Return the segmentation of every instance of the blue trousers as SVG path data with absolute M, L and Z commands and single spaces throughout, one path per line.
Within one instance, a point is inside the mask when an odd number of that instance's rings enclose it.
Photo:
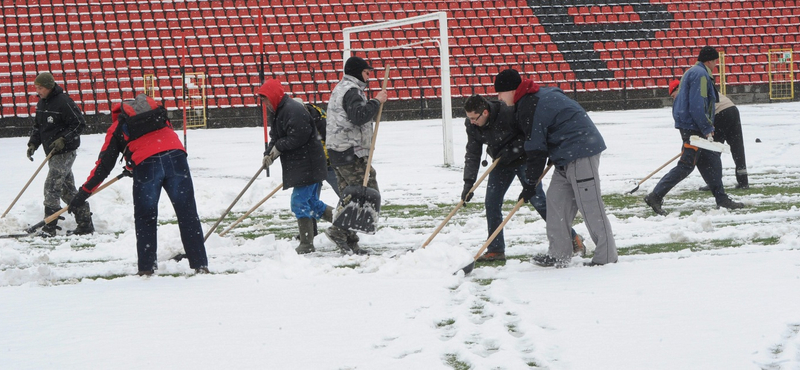
M 697 167 L 701 175 L 710 189 L 715 198 L 717 203 L 721 202 L 727 198 L 721 181 L 722 173 L 720 153 L 698 148 L 688 145 L 690 141 L 690 136 L 695 135 L 703 137 L 701 133 L 688 130 L 680 130 L 681 137 L 683 142 L 682 153 L 677 165 L 662 178 L 655 187 L 652 192 L 660 199 L 664 197 L 671 189 L 684 179 Z
M 291 197 L 291 209 L 297 219 L 308 218 L 319 220 L 328 206 L 318 198 L 321 186 L 321 183 L 316 183 L 314 184 L 305 186 L 295 187 L 293 189 Z
M 208 263 L 204 242 L 204 237 L 196 206 L 192 180 L 185 152 L 181 150 L 171 150 L 151 156 L 134 167 L 133 172 L 133 194 L 135 225 L 137 240 L 138 266 L 140 271 L 154 270 L 156 268 L 158 204 L 162 187 L 166 192 L 176 213 L 183 246 L 191 268 L 206 267 Z
M 526 164 L 514 167 L 497 167 L 489 174 L 488 179 L 485 200 L 485 204 L 488 232 L 489 237 L 503 221 L 502 206 L 504 197 L 514 178 L 517 177 L 521 183 L 525 183 L 525 178 Z M 543 219 L 546 219 L 546 198 L 541 182 L 536 187 L 536 194 L 530 200 L 530 202 Z M 502 230 L 487 248 L 487 252 L 504 253 L 505 244 Z

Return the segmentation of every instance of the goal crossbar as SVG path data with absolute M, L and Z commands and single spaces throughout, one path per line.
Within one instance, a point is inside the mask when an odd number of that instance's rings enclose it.
M 440 62 L 442 101 L 442 117 L 443 139 L 444 164 L 449 166 L 453 164 L 452 106 L 451 99 L 451 80 L 449 58 L 449 51 L 447 25 L 447 16 L 446 12 L 436 12 L 407 18 L 370 24 L 343 28 L 343 41 L 344 45 L 343 56 L 343 64 L 351 55 L 351 34 L 361 32 L 365 32 L 400 27 L 406 25 L 431 21 L 438 21 L 439 31 L 439 36 L 438 41 Z M 400 46 L 401 47 L 407 47 L 410 45 Z

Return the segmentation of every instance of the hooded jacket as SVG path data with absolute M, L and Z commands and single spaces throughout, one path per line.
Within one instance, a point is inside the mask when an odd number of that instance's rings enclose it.
M 75 151 L 80 145 L 80 136 L 86 126 L 85 120 L 81 111 L 74 102 L 63 90 L 59 85 L 55 85 L 49 95 L 45 98 L 41 98 L 37 104 L 34 124 L 28 144 L 37 147 L 42 144 L 45 152 L 49 155 L 51 143 L 62 136 L 65 140 L 65 147 L 62 152 Z
M 487 144 L 487 153 L 493 159 L 501 158 L 498 166 L 508 167 L 522 165 L 525 157 L 524 147 L 524 136 L 514 121 L 514 108 L 506 106 L 502 101 L 489 101 L 488 116 L 485 126 L 480 127 L 471 123 L 469 119 L 465 120 L 467 139 L 464 170 L 464 182 L 474 183 L 477 178 L 483 145 Z
M 702 133 L 704 136 L 714 132 L 713 122 L 715 113 L 715 102 L 718 100 L 714 86 L 714 80 L 709 69 L 702 62 L 697 62 L 695 65 L 688 69 L 681 79 L 679 91 L 673 103 L 672 111 L 675 124 L 675 128 L 680 129 L 698 132 Z
M 374 130 L 372 124 L 380 106 L 378 99 L 367 99 L 364 90 L 368 84 L 346 74 L 332 91 L 327 112 L 327 136 L 326 145 L 333 166 L 348 164 L 353 162 L 356 157 L 368 157 Z
M 267 153 L 275 146 L 281 153 L 280 157 L 284 189 L 295 187 L 312 185 L 323 181 L 327 175 L 327 166 L 324 151 L 317 131 L 310 115 L 303 104 L 295 101 L 285 94 L 279 82 L 271 84 L 265 83 L 266 90 L 259 90 L 259 94 L 267 96 L 273 105 L 274 113 L 274 121 L 270 127 L 269 132 L 270 142 Z

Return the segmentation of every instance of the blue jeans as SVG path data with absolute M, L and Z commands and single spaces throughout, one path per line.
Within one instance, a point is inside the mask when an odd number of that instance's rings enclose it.
M 297 219 L 308 218 L 319 220 L 327 207 L 327 205 L 319 199 L 319 192 L 321 187 L 321 183 L 316 183 L 311 185 L 298 187 L 294 187 L 293 190 L 290 203 L 292 212 L 294 212 Z
M 138 266 L 140 271 L 154 270 L 156 268 L 158 204 L 162 188 L 166 191 L 176 213 L 182 241 L 191 268 L 206 267 L 208 263 L 201 224 L 197 213 L 192 180 L 185 152 L 181 150 L 171 150 L 151 156 L 134 167 L 133 172 L 133 194 L 135 225 L 137 240 Z
M 514 178 L 517 177 L 521 183 L 525 183 L 526 179 L 525 174 L 527 166 L 525 164 L 515 167 L 497 167 L 489 174 L 485 199 L 485 204 L 488 232 L 489 237 L 503 221 L 502 206 L 504 197 Z M 546 196 L 541 183 L 536 186 L 536 193 L 529 201 L 544 220 L 546 220 L 547 213 L 546 200 Z M 505 245 L 502 230 L 487 248 L 487 252 L 492 253 L 504 253 Z M 573 239 L 576 234 L 573 228 L 572 232 Z
M 673 188 L 690 174 L 697 167 L 702 177 L 710 189 L 718 204 L 727 198 L 722 183 L 722 173 L 720 153 L 694 147 L 689 144 L 691 135 L 704 136 L 699 132 L 684 130 L 680 130 L 683 143 L 681 155 L 676 166 L 671 170 L 657 183 L 652 192 L 660 199 L 661 199 Z

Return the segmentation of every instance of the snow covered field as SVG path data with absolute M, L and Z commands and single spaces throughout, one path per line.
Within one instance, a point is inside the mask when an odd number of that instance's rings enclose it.
M 441 123 L 434 120 L 381 123 L 374 163 L 385 207 L 378 233 L 362 236 L 362 245 L 379 252 L 371 256 L 340 256 L 323 234 L 314 239 L 318 252 L 304 256 L 294 254 L 296 225 L 289 210 L 289 191 L 281 191 L 228 236 L 212 235 L 206 243 L 212 275 L 194 276 L 187 263 L 168 259 L 182 250 L 173 211 L 164 194 L 160 205 L 159 270 L 152 278 L 137 277 L 130 179 L 125 178 L 90 199 L 97 233 L 87 237 L 0 239 L 0 369 L 468 369 L 800 369 L 800 195 L 797 190 L 800 174 L 800 102 L 741 106 L 751 190 L 730 192 L 748 207 L 741 211 L 716 210 L 712 196 L 695 191 L 704 183 L 696 171 L 664 199 L 668 216 L 656 216 L 641 200 L 671 165 L 627 196 L 638 181 L 679 152 L 680 142 L 668 109 L 590 112 L 609 146 L 601 158 L 602 193 L 627 202 L 624 208 L 608 206 L 621 257 L 618 264 L 592 268 L 579 266 L 588 259 L 574 258 L 571 268 L 555 270 L 528 264 L 527 256 L 546 251 L 545 224 L 531 207 L 523 207 L 506 227 L 507 255 L 522 257 L 498 266 L 480 266 L 467 276 L 452 274 L 468 263 L 487 236 L 482 204 L 484 184 L 467 207 L 425 249 L 416 251 L 459 199 L 465 139 L 462 117 L 454 120 L 456 165 L 443 167 Z M 190 130 L 188 149 L 200 214 L 209 228 L 255 173 L 261 163 L 263 128 Z M 27 138 L 0 138 L 0 207 L 5 210 L 45 156 L 39 151 L 31 164 L 24 155 Z M 43 171 L 0 224 L 0 234 L 14 234 L 42 219 Z M 232 210 L 237 218 L 282 182 L 277 164 L 268 178 L 262 175 Z M 104 135 L 84 135 L 73 172 L 81 184 L 92 168 Z M 725 153 L 723 181 L 730 190 L 735 183 L 732 159 Z M 664 251 L 646 249 L 683 243 L 698 247 Z M 337 199 L 326 183 L 321 198 L 332 206 Z M 514 183 L 505 199 L 514 201 L 522 187 Z M 64 230 L 76 227 L 72 215 L 65 215 Z M 583 224 L 575 224 L 579 234 L 588 235 Z

